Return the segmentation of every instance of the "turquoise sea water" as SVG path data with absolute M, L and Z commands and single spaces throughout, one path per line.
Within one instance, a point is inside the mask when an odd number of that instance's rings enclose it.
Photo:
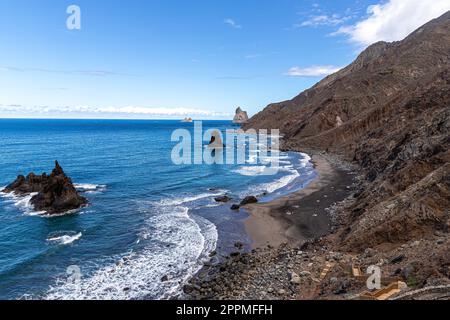
M 231 204 L 217 205 L 213 198 L 227 193 L 237 201 L 245 196 L 266 194 L 264 201 L 302 187 L 314 177 L 315 173 L 307 156 L 295 153 L 282 153 L 279 173 L 272 176 L 258 176 L 261 165 L 207 165 L 175 166 L 171 160 L 171 152 L 176 143 L 170 141 L 173 130 L 182 128 L 193 130 L 193 124 L 174 121 L 42 120 L 0 120 L 0 188 L 12 182 L 18 174 L 50 172 L 54 165 L 54 160 L 58 160 L 78 189 L 89 201 L 89 206 L 67 216 L 49 218 L 34 212 L 28 204 L 29 199 L 5 195 L 0 196 L 0 299 L 120 299 L 167 298 L 179 292 L 183 283 L 200 268 L 201 264 L 214 249 L 228 251 L 236 240 L 250 243 L 241 222 L 246 213 L 236 213 L 229 210 Z M 215 128 L 222 130 L 235 127 L 230 121 L 203 121 L 203 129 Z M 162 282 L 162 276 L 168 276 L 169 281 Z

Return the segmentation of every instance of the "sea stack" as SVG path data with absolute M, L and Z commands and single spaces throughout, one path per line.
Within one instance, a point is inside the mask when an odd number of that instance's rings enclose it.
M 239 106 L 236 111 L 235 118 L 234 116 L 233 122 L 236 124 L 244 124 L 248 122 L 249 118 L 247 112 L 242 110 Z
M 78 194 L 70 178 L 66 176 L 58 161 L 55 161 L 55 167 L 50 175 L 45 174 L 39 175 L 31 173 L 26 177 L 19 175 L 16 180 L 5 188 L 2 192 L 7 193 L 13 193 L 19 196 L 24 196 L 36 193 L 31 199 L 31 203 L 36 211 L 45 211 L 48 215 L 62 214 L 79 208 L 87 204 L 87 200 Z

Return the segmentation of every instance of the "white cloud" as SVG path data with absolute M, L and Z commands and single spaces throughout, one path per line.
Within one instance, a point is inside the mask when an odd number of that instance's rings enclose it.
M 323 66 L 313 66 L 305 68 L 295 67 L 292 68 L 287 72 L 284 74 L 288 76 L 299 77 L 317 77 L 326 76 L 334 73 L 340 70 L 341 68 L 330 65 L 327 65 Z
M 338 14 L 333 14 L 331 15 L 320 15 L 312 16 L 307 20 L 295 25 L 297 27 L 308 27 L 329 26 L 336 26 L 342 24 L 350 19 L 350 17 L 348 16 L 342 16 Z
M 368 16 L 364 19 L 351 26 L 344 26 L 332 35 L 342 34 L 347 35 L 351 41 L 363 46 L 367 46 L 379 41 L 397 41 L 405 38 L 409 34 L 427 22 L 442 15 L 450 9 L 450 0 L 389 0 L 380 4 L 369 6 L 367 10 Z
M 247 54 L 249 55 L 245 55 L 244 58 L 247 59 L 254 59 L 264 56 L 261 54 Z
M 101 117 L 107 115 L 111 115 L 119 117 L 130 118 L 136 117 L 139 118 L 159 118 L 163 117 L 174 118 L 188 117 L 207 118 L 219 118 L 230 117 L 232 114 L 219 112 L 210 110 L 206 110 L 190 108 L 151 108 L 134 106 L 120 107 L 104 107 L 82 106 L 64 106 L 60 107 L 48 106 L 34 106 L 12 105 L 0 105 L 0 114 L 30 115 L 39 116 L 66 115 L 66 116 L 83 114 L 87 116 L 92 115 L 96 117 Z
M 20 67 L 4 66 L 0 66 L 0 71 L 7 72 L 31 72 L 48 73 L 69 74 L 88 76 L 98 77 L 115 76 L 127 75 L 127 74 L 106 70 L 95 69 L 91 70 L 59 70 L 55 69 L 37 68 Z
M 232 19 L 230 18 L 228 18 L 224 20 L 224 23 L 228 25 L 232 28 L 237 29 L 242 29 L 242 25 L 241 25 L 237 23 Z

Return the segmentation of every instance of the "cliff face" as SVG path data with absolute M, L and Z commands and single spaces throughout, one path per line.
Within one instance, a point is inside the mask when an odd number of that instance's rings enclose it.
M 358 250 L 386 243 L 399 244 L 437 232 L 449 233 L 450 226 L 450 11 L 441 17 L 426 24 L 402 41 L 393 43 L 377 43 L 368 48 L 349 66 L 323 80 L 313 87 L 291 100 L 270 105 L 246 123 L 245 128 L 280 129 L 285 136 L 284 148 L 294 150 L 315 149 L 339 155 L 358 164 L 362 169 L 365 179 L 361 193 L 357 194 L 355 203 L 341 211 L 340 245 L 352 250 Z

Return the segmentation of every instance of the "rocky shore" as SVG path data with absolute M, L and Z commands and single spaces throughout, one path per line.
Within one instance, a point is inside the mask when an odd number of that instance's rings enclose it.
M 362 254 L 353 254 L 345 252 L 337 252 L 320 241 L 309 242 L 300 247 L 293 248 L 285 244 L 276 248 L 270 247 L 256 249 L 249 253 L 236 253 L 227 258 L 226 262 L 213 267 L 205 267 L 200 274 L 183 288 L 187 298 L 197 300 L 207 299 L 218 300 L 302 300 L 321 299 L 332 300 L 367 299 L 362 295 L 368 291 L 366 283 L 368 276 L 352 276 L 352 268 L 356 265 L 372 265 L 379 266 L 383 272 L 381 280 L 383 286 L 399 281 L 405 284 L 404 289 L 391 297 L 393 299 L 411 296 L 417 299 L 449 299 L 450 283 L 446 277 L 436 278 L 429 277 L 431 268 L 421 269 L 426 263 L 420 263 L 427 255 L 426 250 L 438 246 L 442 255 L 449 244 L 448 240 L 437 235 L 435 239 L 427 239 L 420 242 L 412 242 L 389 254 L 370 248 L 366 249 Z M 419 252 L 415 251 L 420 248 Z
M 315 251 L 309 252 L 310 244 L 332 231 L 332 223 L 329 212 L 331 206 L 343 200 L 352 193 L 354 176 L 349 166 L 333 164 L 321 154 L 313 155 L 313 161 L 319 176 L 304 189 L 294 193 L 267 203 L 245 203 L 241 208 L 250 213 L 250 217 L 244 221 L 246 229 L 253 241 L 253 250 L 249 252 L 243 251 L 244 245 L 236 243 L 236 251 L 225 257 L 215 257 L 219 253 L 214 253 L 211 261 L 220 261 L 216 264 L 206 263 L 203 269 L 184 287 L 184 291 L 188 298 L 195 299 L 297 299 L 299 295 L 298 286 L 309 276 L 313 275 L 313 268 L 310 264 L 317 255 Z
M 330 233 L 332 227 L 332 223 L 328 208 L 346 198 L 354 187 L 353 182 L 355 175 L 348 165 L 339 167 L 331 163 L 331 159 L 319 154 L 315 154 L 311 158 L 318 176 L 303 189 L 267 203 L 250 204 L 245 207 L 250 214 L 250 218 L 245 221 L 246 229 L 252 240 L 254 248 L 264 247 L 268 245 L 275 247 L 284 243 L 297 246 L 309 240 L 321 237 Z
M 265 204 L 247 206 L 247 211 L 254 211 L 246 223 L 253 223 L 259 208 L 269 209 L 261 214 L 271 216 L 278 229 L 272 224 L 260 224 L 264 232 L 252 234 L 258 239 L 252 251 L 245 251 L 242 244 L 236 243 L 236 251 L 227 256 L 216 258 L 220 253 L 212 253 L 211 262 L 206 263 L 202 270 L 185 285 L 183 298 L 195 300 L 297 300 L 324 299 L 331 300 L 366 299 L 368 275 L 365 270 L 370 266 L 381 267 L 381 281 L 383 286 L 398 282 L 404 284 L 401 291 L 391 297 L 392 299 L 406 297 L 433 299 L 446 299 L 450 290 L 449 269 L 442 266 L 442 259 L 449 259 L 450 240 L 444 232 L 438 232 L 421 240 L 412 240 L 395 249 L 387 251 L 382 247 L 371 247 L 367 245 L 366 249 L 359 253 L 345 250 L 335 243 L 336 232 L 340 227 L 338 216 L 340 211 L 355 202 L 355 197 L 361 192 L 360 175 L 352 164 L 343 162 L 339 158 L 318 153 L 313 158 L 320 175 L 310 186 L 299 192 Z M 323 230 L 306 218 L 313 212 L 322 212 L 322 218 L 330 222 Z M 287 222 L 280 212 L 295 212 Z M 274 236 L 267 228 L 280 231 L 280 237 Z M 353 274 L 355 267 L 363 273 L 357 275 Z M 329 194 L 331 199 L 323 201 L 325 194 Z M 297 232 L 287 232 L 294 227 L 298 227 Z M 291 220 L 296 215 L 305 217 Z M 332 191 L 340 188 L 342 193 Z

